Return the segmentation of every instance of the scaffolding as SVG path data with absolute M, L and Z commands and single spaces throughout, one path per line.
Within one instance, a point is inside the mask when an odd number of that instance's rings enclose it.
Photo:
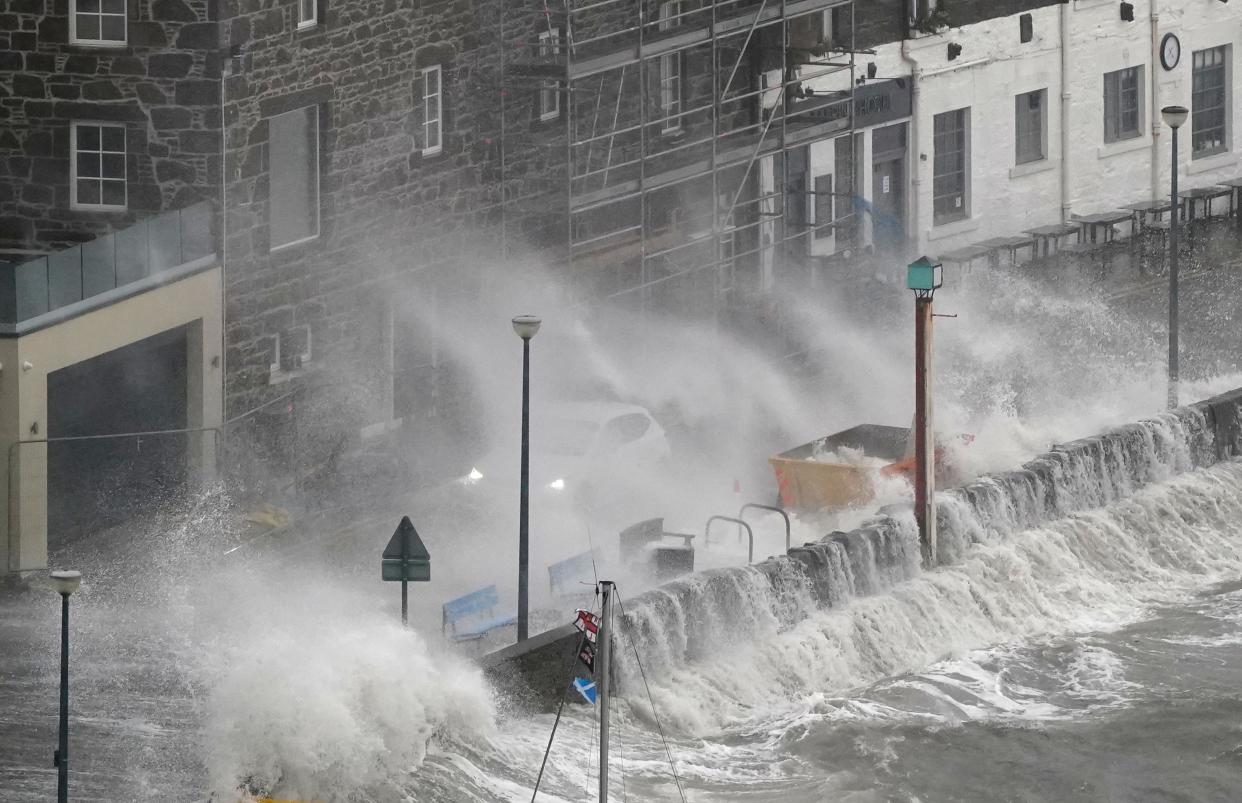
M 550 261 L 567 265 L 569 278 L 584 296 L 659 307 L 662 287 L 681 286 L 685 297 L 709 301 L 712 315 L 731 299 L 742 276 L 754 287 L 770 287 L 778 270 L 807 260 L 811 238 L 851 230 L 854 216 L 849 192 L 811 180 L 810 145 L 847 137 L 851 191 L 854 171 L 854 0 L 554 0 L 541 0 L 539 9 L 502 7 L 499 19 L 501 105 L 498 152 L 502 243 L 518 237 Z

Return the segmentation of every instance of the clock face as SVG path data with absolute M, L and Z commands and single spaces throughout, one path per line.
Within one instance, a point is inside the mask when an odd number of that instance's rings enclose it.
M 1176 67 L 1180 59 L 1180 41 L 1176 35 L 1169 33 L 1163 39 L 1161 47 L 1161 58 L 1162 66 L 1167 70 L 1171 70 Z

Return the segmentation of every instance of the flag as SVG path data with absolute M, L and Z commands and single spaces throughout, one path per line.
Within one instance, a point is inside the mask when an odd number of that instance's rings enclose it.
M 579 658 L 590 671 L 594 672 L 595 647 L 593 643 L 589 641 L 584 641 L 581 649 L 578 654 Z
M 592 681 L 588 681 L 582 678 L 576 678 L 573 683 L 573 687 L 585 698 L 588 703 L 594 705 L 596 701 L 596 683 Z
M 581 609 L 577 609 L 577 617 L 574 624 L 579 631 L 584 633 L 589 641 L 594 642 L 598 633 L 600 622 L 600 618 L 596 615 L 588 611 Z

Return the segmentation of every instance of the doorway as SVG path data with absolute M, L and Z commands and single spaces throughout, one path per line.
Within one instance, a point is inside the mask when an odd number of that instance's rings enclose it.
M 876 129 L 873 134 L 872 218 L 873 240 L 877 251 L 891 253 L 902 250 L 906 243 L 906 204 L 905 181 L 906 146 L 906 122 Z

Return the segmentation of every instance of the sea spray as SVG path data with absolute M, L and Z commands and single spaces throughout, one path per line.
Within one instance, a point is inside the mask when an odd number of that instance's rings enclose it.
M 402 782 L 422 764 L 431 741 L 482 740 L 494 728 L 491 694 L 477 669 L 450 655 L 431 655 L 422 636 L 395 623 L 360 624 L 358 618 L 319 619 L 312 628 L 291 630 L 286 622 L 256 623 L 227 648 L 222 675 L 213 686 L 206 707 L 204 741 L 211 788 L 221 801 L 232 801 L 241 785 L 282 798 L 329 800 L 352 799 L 360 792 L 375 800 L 399 799 Z
M 1154 604 L 1177 600 L 1207 584 L 1236 577 L 1242 566 L 1237 547 L 1242 540 L 1242 463 L 1232 461 L 1142 491 L 1106 508 L 1086 511 L 968 548 L 960 563 L 920 574 L 882 594 L 853 599 L 833 609 L 808 609 L 802 619 L 786 629 L 770 615 L 717 614 L 717 620 L 732 623 L 725 637 L 717 623 L 698 637 L 683 630 L 695 618 L 674 605 L 679 595 L 644 596 L 627 609 L 626 638 L 634 639 L 647 662 L 657 706 L 680 731 L 706 737 L 749 721 L 758 710 L 779 710 L 817 692 L 843 694 L 887 676 L 910 671 L 983 646 L 1054 633 L 1115 628 L 1141 617 Z M 775 599 L 756 593 L 744 602 L 754 610 L 772 611 Z M 623 665 L 623 677 L 634 669 Z

